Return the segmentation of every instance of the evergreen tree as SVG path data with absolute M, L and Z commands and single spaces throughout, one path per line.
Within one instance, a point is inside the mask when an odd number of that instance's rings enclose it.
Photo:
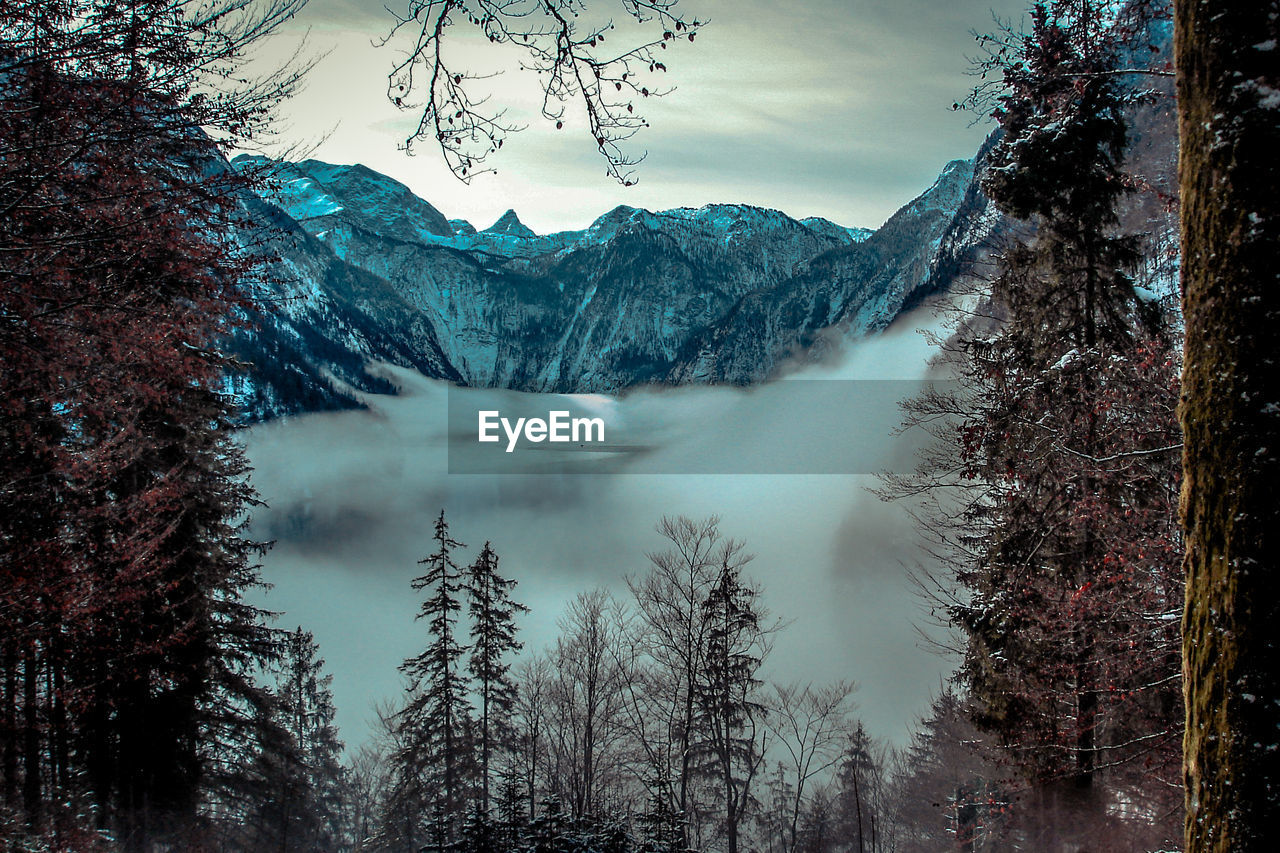
M 565 813 L 559 796 L 552 795 L 543 799 L 539 804 L 538 814 L 530 821 L 526 847 L 529 853 L 566 853 L 566 839 L 571 821 L 569 816 Z
M 960 792 L 983 792 L 975 799 L 983 802 L 975 821 L 981 827 L 969 836 L 975 850 L 989 850 L 994 839 L 1010 840 L 1003 829 L 1008 804 L 996 781 L 1002 774 L 980 732 L 976 730 L 962 701 L 954 691 L 946 690 L 934 700 L 929 712 L 915 728 L 909 743 L 900 756 L 894 776 L 891 821 L 896 846 L 889 848 L 907 853 L 927 853 L 955 845 L 957 824 L 961 822 L 957 806 L 965 799 Z
M 395 759 L 402 776 L 400 788 L 409 813 L 429 814 L 433 844 L 449 844 L 456 838 L 464 813 L 468 745 L 467 734 L 471 710 L 467 698 L 467 684 L 461 665 L 466 650 L 456 639 L 457 624 L 462 606 L 462 576 L 452 552 L 463 545 L 450 537 L 443 509 L 434 525 L 435 551 L 418 562 L 427 569 L 411 583 L 414 590 L 427 593 L 416 618 L 426 621 L 430 640 L 425 651 L 404 661 L 401 669 L 410 680 L 408 704 L 397 714 L 397 726 L 401 742 Z M 412 833 L 405 843 L 415 843 Z
M 636 818 L 640 828 L 640 837 L 637 849 L 638 853 L 683 853 L 685 832 L 683 816 L 672 810 L 670 793 L 664 788 L 669 788 L 669 784 L 661 783 L 651 786 L 656 789 L 650 794 L 648 808 Z
M 491 760 L 495 746 L 500 744 L 516 699 L 516 690 L 510 675 L 508 656 L 518 651 L 523 645 L 516 640 L 515 616 L 529 609 L 511 599 L 510 593 L 516 582 L 498 574 L 498 557 L 488 541 L 468 571 L 466 588 L 471 625 L 471 652 L 468 669 L 477 686 L 479 702 L 478 734 L 481 814 L 488 818 L 490 801 Z
M 273 722 L 283 736 L 273 750 L 269 744 L 260 751 L 262 790 L 251 824 L 256 828 L 254 848 L 284 851 L 336 850 L 345 842 L 347 831 L 344 810 L 345 772 L 339 760 L 343 747 L 334 724 L 335 709 L 329 685 L 333 677 L 325 675 L 314 637 L 300 627 L 296 631 L 286 633 L 283 639 L 283 659 L 276 680 Z
M 254 504 L 242 452 L 232 440 L 228 400 L 219 393 L 230 361 L 218 350 L 231 318 L 242 308 L 256 262 L 230 242 L 242 178 L 221 167 L 217 137 L 236 139 L 260 129 L 267 110 L 290 87 L 291 77 L 277 77 L 268 88 L 226 88 L 245 50 L 299 4 L 212 3 L 195 17 L 186 3 L 143 0 L 127 4 L 17 1 L 0 8 L 0 252 L 6 258 L 0 329 L 0 557 L 4 732 L 3 787 L 6 805 L 20 814 L 21 833 L 88 850 L 87 828 L 108 829 L 126 849 L 200 844 L 202 801 L 226 779 L 223 757 L 247 740 L 266 697 L 249 676 L 274 649 L 261 612 L 242 600 L 256 582 L 257 546 L 242 537 L 244 513 Z
M 1178 667 L 1170 615 L 1180 599 L 1173 506 L 1177 491 L 1175 401 L 1177 358 L 1159 304 L 1139 297 L 1132 278 L 1141 249 L 1136 237 L 1119 233 L 1117 211 L 1129 184 L 1122 169 L 1126 142 L 1125 93 L 1117 73 L 1114 33 L 1103 4 L 1079 0 L 1035 4 L 1030 34 L 1003 43 L 989 67 L 999 72 L 1003 91 L 995 112 L 1004 133 L 992 150 L 982 186 L 1001 211 L 1024 222 L 1019 241 L 999 254 L 989 301 L 995 325 L 971 324 L 951 342 L 963 390 L 922 400 L 914 413 L 917 421 L 962 413 L 949 445 L 897 493 L 941 486 L 959 497 L 934 524 L 963 592 L 943 595 L 941 603 L 967 640 L 961 674 L 970 692 L 975 721 L 1001 741 L 1008 759 L 1033 783 L 1036 796 L 1024 799 L 1023 816 L 1038 843 L 1089 842 L 1088 833 L 1117 833 L 1103 805 L 1111 792 L 1096 779 L 1103 764 L 1109 785 L 1149 813 L 1168 814 L 1160 785 L 1143 784 L 1142 776 L 1176 781 Z M 1143 844 L 1166 843 L 1168 825 L 1156 820 Z
M 462 853 L 497 853 L 508 848 L 501 846 L 500 828 L 490 817 L 477 799 L 468 808 L 457 845 L 453 848 Z
M 702 607 L 719 576 L 719 549 L 725 544 L 715 516 L 697 521 L 681 516 L 663 518 L 656 527 L 670 548 L 646 555 L 651 563 L 647 573 L 627 580 L 637 608 L 639 631 L 636 644 L 643 657 L 641 685 L 629 694 L 632 716 L 654 729 L 644 735 L 651 777 L 670 779 L 671 809 L 683 815 L 686 833 L 695 833 L 693 817 L 698 810 L 694 742 L 696 733 L 697 685 L 702 681 L 709 627 Z M 690 835 L 685 835 L 684 844 L 690 844 Z
M 874 744 L 860 721 L 852 734 L 843 759 L 837 768 L 836 776 L 837 790 L 835 808 L 837 825 L 836 833 L 848 841 L 848 849 L 860 853 L 872 853 L 879 849 L 878 830 L 883 831 L 878 799 L 880 776 L 880 769 L 873 753 Z
M 766 853 L 787 853 L 793 849 L 792 826 L 792 816 L 796 800 L 796 792 L 785 764 L 779 761 L 767 778 L 762 807 L 757 812 L 755 818 L 757 842 Z
M 1148 448 L 1115 446 L 1140 415 L 1111 404 L 1146 388 L 1168 398 L 1170 358 L 1145 359 L 1141 346 L 1170 349 L 1148 304 L 1137 299 L 1131 275 L 1139 256 L 1136 237 L 1115 235 L 1117 202 L 1126 191 L 1121 169 L 1126 133 L 1122 95 L 1112 74 L 1114 54 L 1101 4 L 1075 1 L 1036 5 L 1020 59 L 1004 67 L 1005 95 L 997 115 L 1005 135 L 993 152 L 984 188 L 1000 209 L 1035 226 L 1029 243 L 1011 248 L 1001 257 L 991 297 L 1007 318 L 994 340 L 972 342 L 975 366 L 990 382 L 986 406 L 971 424 L 970 472 L 997 487 L 985 514 L 989 531 L 976 572 L 967 576 L 979 595 L 956 615 L 972 640 L 964 671 L 989 724 L 1002 730 L 1010 742 L 1058 747 L 1023 752 L 1045 777 L 1071 777 L 1078 788 L 1089 789 L 1097 758 L 1104 666 L 1112 657 L 1111 639 L 1129 640 L 1125 627 L 1103 623 L 1124 580 L 1105 570 L 1114 522 L 1131 506 L 1147 508 L 1169 494 L 1168 473 L 1140 477 L 1098 461 Z M 1152 413 L 1167 422 L 1138 438 L 1174 445 L 1167 407 Z
M 767 652 L 767 630 L 760 624 L 763 614 L 756 602 L 758 591 L 743 580 L 741 571 L 751 557 L 741 554 L 741 545 L 730 540 L 722 544 L 719 553 L 720 573 L 702 605 L 703 618 L 708 626 L 704 667 L 695 686 L 696 698 L 695 733 L 690 747 L 702 762 L 701 771 L 714 781 L 724 812 L 723 828 L 729 853 L 738 853 L 740 827 L 751 800 L 751 785 L 763 761 L 760 721 L 765 711 L 756 694 L 762 682 L 756 676 Z
M 526 833 L 529 821 L 528 800 L 519 780 L 509 777 L 502 780 L 498 789 L 495 808 L 497 845 L 498 849 L 507 850 L 516 850 L 520 841 Z

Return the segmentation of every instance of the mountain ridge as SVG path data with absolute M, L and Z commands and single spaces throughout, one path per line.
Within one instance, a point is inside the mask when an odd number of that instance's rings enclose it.
M 940 244 L 974 178 L 973 160 L 949 162 L 933 185 L 875 230 L 846 227 L 814 216 L 799 221 L 779 211 L 742 204 L 715 204 L 653 212 L 620 204 L 580 230 L 537 235 L 510 210 L 484 231 L 463 220 L 450 220 L 399 182 L 360 165 L 342 166 L 315 160 L 288 163 L 241 155 L 232 167 L 264 171 L 268 189 L 252 201 L 255 219 L 282 232 L 275 238 L 279 286 L 256 331 L 238 339 L 239 354 L 257 369 L 236 388 L 253 419 L 324 408 L 358 405 L 362 393 L 388 393 L 387 383 L 363 369 L 368 361 L 385 360 L 461 384 L 561 392 L 609 392 L 644 384 L 749 383 L 766 378 L 833 328 L 852 339 L 885 328 L 925 287 L 943 287 L 932 274 Z

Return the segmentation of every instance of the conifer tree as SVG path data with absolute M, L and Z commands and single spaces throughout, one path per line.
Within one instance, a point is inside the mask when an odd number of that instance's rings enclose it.
M 1042 816 L 1065 809 L 1082 811 L 1041 828 L 1055 843 L 1102 822 L 1102 791 L 1094 783 L 1104 753 L 1109 772 L 1140 756 L 1146 769 L 1169 778 L 1177 735 L 1177 667 L 1167 615 L 1180 596 L 1172 521 L 1176 484 L 1174 402 L 1177 360 L 1157 305 L 1138 297 L 1132 276 L 1140 251 L 1136 238 L 1118 233 L 1117 205 L 1128 189 L 1122 167 L 1126 141 L 1124 96 L 1115 73 L 1114 42 L 1102 3 L 1065 0 L 1033 6 L 1031 32 L 995 59 L 1005 89 L 995 113 L 1004 134 L 991 153 L 984 189 L 1002 211 L 1026 223 L 1023 240 L 1000 255 L 990 298 L 1000 322 L 994 332 L 970 329 L 957 340 L 970 401 L 924 407 L 965 412 L 956 437 L 961 478 L 979 486 L 959 519 L 971 529 L 957 538 L 964 595 L 946 604 L 968 641 L 962 670 L 979 724 L 1000 737 L 1011 759 L 1037 785 Z
M 255 848 L 286 851 L 334 850 L 344 843 L 347 830 L 344 816 L 345 773 L 339 759 L 343 747 L 334 724 L 335 709 L 329 685 L 333 677 L 323 673 L 324 662 L 318 655 L 319 649 L 312 635 L 300 628 L 283 636 L 283 659 L 276 678 L 273 722 L 283 736 L 275 749 L 263 748 L 258 761 L 263 765 L 263 790 L 251 822 L 256 829 Z
M 435 551 L 418 562 L 427 569 L 410 583 L 414 590 L 427 594 L 415 618 L 426 621 L 430 641 L 422 653 L 406 659 L 401 668 L 410 681 L 407 705 L 396 715 L 401 743 L 395 760 L 402 775 L 402 795 L 408 798 L 406 809 L 429 815 L 434 843 L 453 842 L 463 817 L 465 799 L 467 734 L 471 710 L 467 697 L 467 682 L 461 666 L 466 649 L 455 639 L 462 605 L 462 574 L 452 555 L 463 544 L 451 538 L 443 509 L 434 524 Z
M 516 640 L 515 616 L 529 610 L 511 599 L 511 589 L 517 583 L 498 574 L 498 556 L 487 541 L 477 558 L 469 568 L 466 583 L 469 614 L 471 618 L 471 653 L 467 668 L 475 682 L 479 701 L 478 733 L 480 788 L 480 812 L 487 819 L 489 815 L 491 771 L 491 761 L 495 747 L 500 744 L 516 699 L 516 688 L 509 674 L 511 665 L 508 656 L 520 650 L 522 644 Z
M 648 808 L 637 817 L 640 831 L 639 838 L 638 853 L 681 853 L 685 848 L 683 842 L 685 831 L 683 815 L 672 810 L 671 805 L 672 799 L 669 792 L 662 790 L 670 785 L 654 784 L 649 797 Z
M 649 572 L 627 580 L 637 607 L 639 630 L 636 645 L 644 657 L 645 683 L 629 695 L 633 705 L 631 713 L 643 725 L 652 725 L 654 730 L 646 735 L 651 777 L 670 780 L 671 809 L 682 815 L 686 832 L 693 832 L 692 817 L 696 809 L 695 753 L 691 747 L 696 734 L 697 686 L 703 677 L 709 626 L 702 607 L 719 576 L 719 550 L 724 544 L 716 516 L 697 521 L 681 516 L 663 518 L 656 527 L 670 548 L 648 554 Z
M 518 779 L 510 777 L 501 780 L 497 793 L 495 808 L 496 818 L 496 836 L 499 849 L 508 850 L 518 850 L 518 842 L 525 834 L 530 816 L 527 803 L 528 799 Z
M 984 806 L 976 817 L 982 828 L 970 836 L 975 849 L 988 849 L 990 839 L 1008 838 L 1003 822 L 1008 799 L 995 781 L 1005 772 L 997 767 L 981 733 L 974 727 L 964 703 L 954 690 L 945 690 L 935 698 L 929 711 L 914 729 L 909 744 L 899 754 L 892 784 L 893 791 L 891 821 L 896 849 L 908 853 L 924 853 L 956 845 L 957 806 L 964 800 L 962 791 L 979 792 Z
M 879 749 L 860 721 L 850 734 L 843 758 L 836 768 L 835 781 L 836 788 L 832 804 L 834 820 L 833 835 L 846 841 L 850 853 L 872 853 L 884 849 L 892 849 L 887 841 L 889 819 L 886 813 L 884 751 Z
M 495 853 L 506 848 L 500 847 L 500 835 L 498 827 L 478 800 L 473 800 L 467 810 L 458 841 L 455 847 L 460 853 Z
M 266 697 L 249 676 L 274 649 L 260 612 L 241 597 L 256 581 L 258 547 L 242 538 L 244 513 L 254 504 L 221 382 L 231 362 L 218 350 L 231 318 L 242 308 L 256 262 L 229 241 L 242 179 L 219 167 L 219 143 L 255 132 L 294 78 L 278 77 L 265 88 L 231 83 L 247 48 L 297 8 L 298 2 L 208 4 L 195 16 L 188 3 L 158 0 L 118 3 L 17 1 L 0 8 L 0 238 L 7 283 L 0 295 L 0 444 L 0 622 L 4 622 L 4 795 L 28 835 L 75 847 L 88 827 L 110 830 L 126 850 L 161 844 L 197 847 L 204 829 L 199 812 L 206 798 L 229 778 L 223 757 L 246 741 Z
M 708 626 L 704 667 L 695 686 L 696 708 L 691 749 L 701 761 L 701 770 L 714 782 L 724 813 L 723 828 L 729 853 L 738 853 L 741 824 L 751 800 L 751 786 L 764 758 L 761 721 L 765 711 L 756 692 L 762 683 L 757 675 L 768 651 L 768 629 L 760 623 L 764 615 L 756 601 L 759 592 L 742 579 L 742 570 L 751 557 L 742 553 L 742 545 L 729 539 L 719 547 L 719 576 L 702 605 L 702 616 Z
M 565 838 L 571 822 L 570 817 L 564 811 L 562 803 L 558 796 L 551 795 L 540 800 L 538 812 L 530 822 L 527 840 L 527 850 L 531 853 L 560 853 L 565 847 Z

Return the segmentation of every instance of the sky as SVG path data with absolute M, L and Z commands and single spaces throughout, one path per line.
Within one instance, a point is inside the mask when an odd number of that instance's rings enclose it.
M 405 43 L 374 44 L 389 31 L 391 15 L 379 0 L 312 0 L 261 55 L 265 63 L 292 52 L 303 33 L 310 55 L 323 55 L 300 92 L 280 110 L 279 143 L 329 162 L 363 164 L 400 180 L 451 218 L 463 218 L 484 229 L 509 208 L 538 233 L 581 228 L 620 203 L 655 210 L 715 203 L 747 203 L 781 210 L 795 217 L 822 216 L 846 226 L 876 227 L 902 205 L 929 186 L 948 160 L 970 158 L 991 125 L 950 108 L 973 88 L 969 58 L 977 51 L 972 32 L 991 30 L 994 17 L 1020 19 L 1027 0 L 681 0 L 686 17 L 710 21 L 693 44 L 681 40 L 663 54 L 673 93 L 643 102 L 650 127 L 633 140 L 633 153 L 646 153 L 635 186 L 623 187 L 605 176 L 605 165 L 579 122 L 571 117 L 560 132 L 537 114 L 540 92 L 535 76 L 519 70 L 516 58 L 478 40 L 455 42 L 459 65 L 487 73 L 504 72 L 492 80 L 495 98 L 511 104 L 511 117 L 528 128 L 512 137 L 491 163 L 497 170 L 463 185 L 446 170 L 437 151 L 423 144 L 412 157 L 398 149 L 418 120 L 416 112 L 399 110 L 385 98 L 387 74 Z M 588 4 L 621 21 L 621 5 L 614 0 Z

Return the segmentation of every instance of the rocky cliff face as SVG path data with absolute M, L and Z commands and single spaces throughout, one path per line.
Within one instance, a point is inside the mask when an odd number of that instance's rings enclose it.
M 263 168 L 272 176 L 269 192 L 246 203 L 279 255 L 260 330 L 242 338 L 239 351 L 258 368 L 239 388 L 256 417 L 351 404 L 361 392 L 389 391 L 383 381 L 364 372 L 365 362 L 382 359 L 465 384 L 560 392 L 612 391 L 643 383 L 750 383 L 768 377 L 784 360 L 802 356 L 822 333 L 856 337 L 882 329 L 927 292 L 946 285 L 938 270 L 957 234 L 982 218 L 970 160 L 949 163 L 934 185 L 873 232 L 738 204 L 655 212 L 618 206 L 581 231 L 536 235 L 510 210 L 484 231 L 445 216 L 397 182 L 361 166 L 337 166 L 312 160 L 289 164 L 240 157 L 237 168 Z

